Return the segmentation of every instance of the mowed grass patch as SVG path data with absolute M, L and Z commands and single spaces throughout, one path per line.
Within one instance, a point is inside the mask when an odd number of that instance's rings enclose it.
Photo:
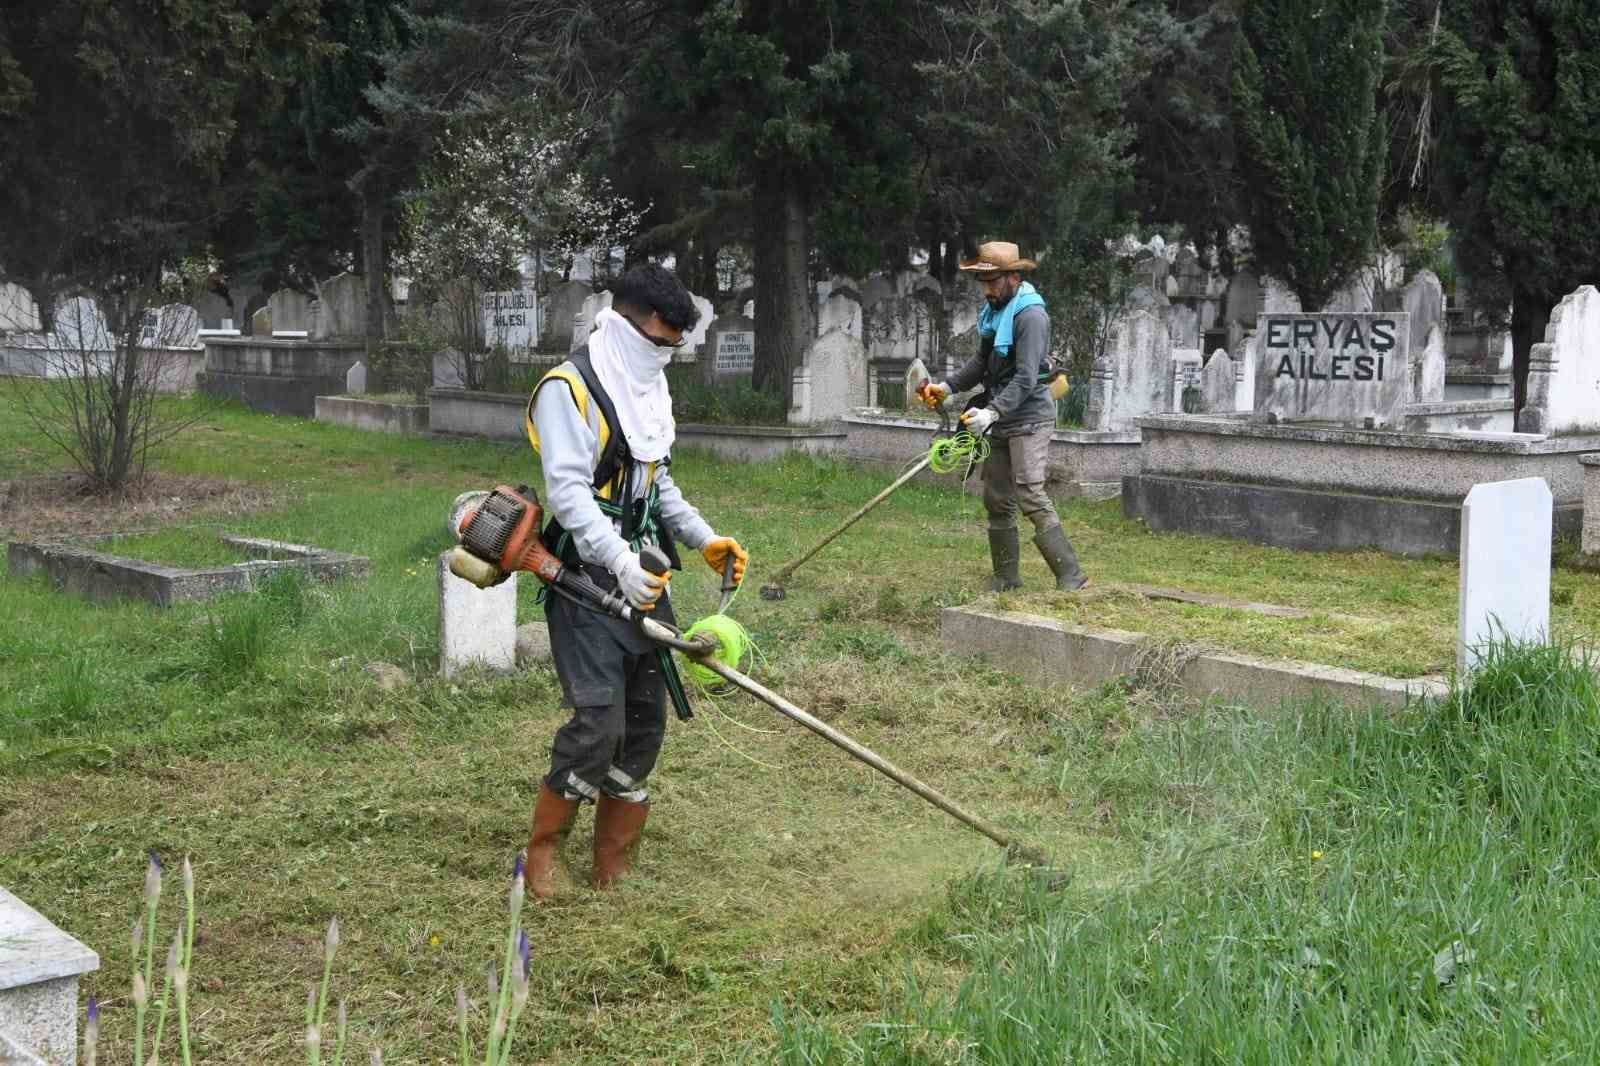
M 1103 810 L 1108 834 L 1143 845 L 1147 862 L 1112 886 L 985 872 L 959 881 L 913 941 L 945 950 L 972 972 L 955 993 L 908 983 L 883 1017 L 853 1029 L 794 1012 L 781 1017 L 780 1062 L 892 1063 L 1199 1062 L 1587 1062 L 1600 1035 L 1593 990 L 1600 975 L 1595 753 L 1600 750 L 1600 693 L 1590 661 L 1559 648 L 1498 650 L 1469 688 L 1401 712 L 1357 713 L 1312 706 L 1268 716 L 1218 705 L 1164 714 L 1136 698 L 1124 704 L 1129 727 L 1111 742 L 1069 722 L 1073 807 Z

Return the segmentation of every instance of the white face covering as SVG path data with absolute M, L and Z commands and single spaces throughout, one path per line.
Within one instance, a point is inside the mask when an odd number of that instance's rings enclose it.
M 675 428 L 668 385 L 664 370 L 671 360 L 674 349 L 653 345 L 619 313 L 607 307 L 596 316 L 596 329 L 588 339 L 590 358 L 599 381 L 612 400 L 624 436 L 634 459 L 645 462 L 657 461 L 667 454 L 675 438 Z

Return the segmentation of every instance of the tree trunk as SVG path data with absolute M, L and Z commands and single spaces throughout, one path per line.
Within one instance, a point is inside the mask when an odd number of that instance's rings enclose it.
M 753 385 L 759 391 L 782 396 L 787 406 L 792 397 L 792 377 L 815 333 L 809 273 L 810 233 L 808 206 L 800 186 L 781 164 L 765 167 L 757 177 L 754 200 L 756 213 L 754 260 L 756 299 L 756 350 L 753 371 Z
M 1520 415 L 1526 401 L 1528 376 L 1532 346 L 1543 341 L 1553 303 L 1537 295 L 1515 288 L 1513 292 L 1512 318 L 1510 329 L 1513 347 L 1513 381 L 1514 411 Z
M 366 293 L 366 342 L 369 359 L 381 347 L 386 335 L 387 302 L 384 291 L 385 275 L 384 234 L 385 198 L 376 177 L 369 177 L 362 189 L 361 247 Z

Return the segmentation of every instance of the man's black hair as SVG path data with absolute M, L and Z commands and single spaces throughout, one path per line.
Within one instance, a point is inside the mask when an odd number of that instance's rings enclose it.
M 669 327 L 687 332 L 697 324 L 700 315 L 688 291 L 672 272 L 657 264 L 646 263 L 631 268 L 611 288 L 614 304 L 627 306 L 642 312 L 655 312 Z

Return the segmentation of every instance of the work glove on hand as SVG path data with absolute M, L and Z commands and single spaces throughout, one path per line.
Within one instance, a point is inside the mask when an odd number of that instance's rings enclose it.
M 644 569 L 637 553 L 627 552 L 619 559 L 614 571 L 620 590 L 632 607 L 641 610 L 652 610 L 667 584 L 667 575 L 657 576 Z
M 736 583 L 742 582 L 748 560 L 748 552 L 733 538 L 713 536 L 701 550 L 703 557 L 714 572 L 721 576 L 730 553 L 734 559 L 734 576 Z
M 950 393 L 949 387 L 943 383 L 928 381 L 922 384 L 917 391 L 917 395 L 931 411 L 936 409 Z
M 963 413 L 960 419 L 962 424 L 968 431 L 977 436 L 983 436 L 999 417 L 995 410 L 986 407 L 967 411 Z

